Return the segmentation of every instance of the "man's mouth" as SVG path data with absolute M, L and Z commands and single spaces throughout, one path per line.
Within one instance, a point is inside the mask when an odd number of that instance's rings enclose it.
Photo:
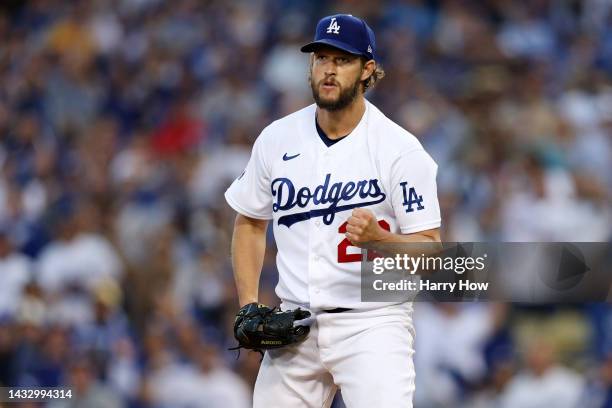
M 322 88 L 329 90 L 333 89 L 337 87 L 337 85 L 335 81 L 324 81 L 322 85 Z

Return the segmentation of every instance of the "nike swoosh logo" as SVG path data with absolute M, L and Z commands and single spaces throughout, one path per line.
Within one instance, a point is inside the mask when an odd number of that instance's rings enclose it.
M 283 156 L 283 160 L 286 161 L 293 159 L 299 156 L 300 154 L 300 153 L 290 156 L 286 155 L 288 154 L 286 152 Z

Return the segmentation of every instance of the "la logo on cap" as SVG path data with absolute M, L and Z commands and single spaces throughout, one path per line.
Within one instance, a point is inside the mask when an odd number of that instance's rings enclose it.
M 339 34 L 340 27 L 337 22 L 336 19 L 336 17 L 332 17 L 329 25 L 326 32 L 329 33 Z

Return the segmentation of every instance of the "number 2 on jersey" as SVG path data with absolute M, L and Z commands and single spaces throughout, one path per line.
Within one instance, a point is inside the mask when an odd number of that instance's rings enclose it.
M 338 245 L 338 263 L 361 262 L 361 253 L 354 253 L 350 254 L 346 251 L 348 247 L 352 247 L 351 243 L 348 238 L 344 238 Z M 390 232 L 390 227 L 388 223 L 384 220 L 379 220 L 378 223 L 380 227 Z M 345 235 L 348 222 L 345 222 L 339 226 L 338 232 Z M 368 252 L 368 261 L 371 261 L 376 255 L 376 253 L 372 251 L 373 252 Z

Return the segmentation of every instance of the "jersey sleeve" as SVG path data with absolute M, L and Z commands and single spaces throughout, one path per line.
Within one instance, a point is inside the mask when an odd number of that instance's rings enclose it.
M 270 189 L 270 172 L 265 160 L 264 153 L 264 142 L 261 135 L 256 141 L 253 147 L 250 159 L 244 171 L 230 186 L 225 193 L 225 198 L 228 204 L 237 212 L 248 217 L 259 219 L 272 219 L 272 197 Z
M 401 233 L 405 234 L 417 232 L 440 227 L 441 223 L 440 209 L 437 194 L 436 174 L 438 166 L 428 153 L 422 149 L 407 152 L 399 155 L 391 167 L 390 183 L 392 204 Z

